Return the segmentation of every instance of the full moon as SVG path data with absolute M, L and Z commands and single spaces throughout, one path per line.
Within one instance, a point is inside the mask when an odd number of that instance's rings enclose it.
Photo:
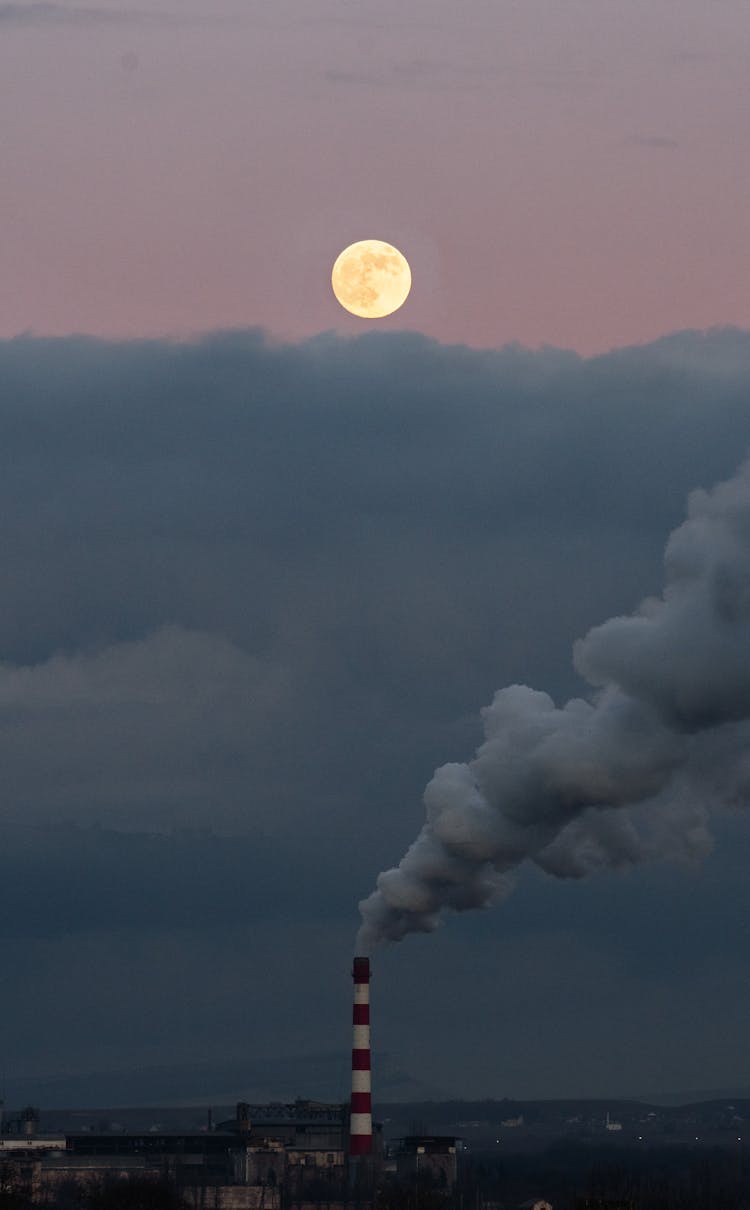
M 343 250 L 334 263 L 332 273 L 332 289 L 340 305 L 352 314 L 365 318 L 381 318 L 392 313 L 402 306 L 411 289 L 411 272 L 407 260 L 397 248 L 379 240 L 369 239 L 356 242 Z

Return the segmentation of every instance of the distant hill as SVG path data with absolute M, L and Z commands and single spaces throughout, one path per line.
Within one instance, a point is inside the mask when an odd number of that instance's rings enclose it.
M 298 1096 L 333 1102 L 346 1100 L 351 1086 L 350 1057 L 344 1050 L 281 1057 L 243 1057 L 222 1062 L 197 1062 L 67 1074 L 62 1076 L 5 1078 L 2 1096 L 7 1105 L 29 1104 L 49 1109 L 100 1106 L 116 1107 L 233 1104 L 240 1100 L 256 1103 L 293 1101 Z M 390 1100 L 441 1098 L 441 1089 L 425 1085 L 381 1055 L 378 1068 L 378 1087 L 382 1095 Z
M 750 1100 L 750 1087 L 735 1087 L 726 1089 L 699 1090 L 679 1093 L 667 1093 L 640 1098 L 646 1100 L 655 1105 L 666 1106 L 677 1106 L 724 1100 Z
M 375 1115 L 388 1139 L 421 1132 L 460 1136 L 471 1149 L 493 1149 L 499 1145 L 509 1149 L 545 1146 L 562 1139 L 615 1145 L 638 1142 L 668 1143 L 674 1141 L 737 1142 L 745 1133 L 750 1146 L 750 1098 L 722 1097 L 680 1105 L 660 1105 L 655 1102 L 613 1098 L 597 1099 L 443 1101 L 435 1100 L 376 1102 Z M 42 1106 L 41 1129 L 74 1132 L 85 1130 L 206 1130 L 209 1124 L 208 1104 L 201 1105 L 52 1109 Z M 212 1105 L 213 1123 L 235 1116 L 235 1104 L 216 1100 Z

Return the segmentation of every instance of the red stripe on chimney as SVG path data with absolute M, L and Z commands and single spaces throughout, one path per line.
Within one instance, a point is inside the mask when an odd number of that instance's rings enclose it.
M 371 1114 L 371 1094 L 366 1092 L 353 1092 L 351 1095 L 351 1113 Z
M 367 1049 L 353 1049 L 352 1054 L 352 1071 L 369 1071 L 371 1066 L 370 1059 L 370 1051 Z
M 355 1024 L 369 1025 L 370 1021 L 369 1010 L 369 1005 L 355 1004 L 353 1007 L 353 1023 Z
M 370 1154 L 372 1150 L 372 1135 L 360 1135 L 352 1134 L 350 1137 L 350 1155 L 355 1156 Z

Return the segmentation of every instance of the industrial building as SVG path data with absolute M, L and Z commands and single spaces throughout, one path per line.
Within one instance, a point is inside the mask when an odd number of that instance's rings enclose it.
M 400 1140 L 395 1150 L 396 1174 L 399 1181 L 424 1183 L 438 1190 L 448 1192 L 452 1191 L 456 1184 L 458 1174 L 457 1169 L 458 1140 L 455 1136 L 413 1135 Z
M 48 1200 L 64 1190 L 82 1190 L 111 1180 L 168 1180 L 190 1206 L 223 1210 L 274 1210 L 325 1205 L 327 1209 L 372 1205 L 385 1166 L 382 1131 L 372 1120 L 369 986 L 371 965 L 367 957 L 355 957 L 353 967 L 353 1036 L 350 1102 L 337 1104 L 298 1099 L 295 1103 L 256 1105 L 239 1101 L 233 1118 L 191 1133 L 151 1130 L 135 1133 L 117 1129 L 50 1134 L 40 1133 L 38 1111 L 28 1108 L 2 1122 L 0 1133 L 0 1163 L 13 1182 L 36 1200 Z M 456 1140 L 435 1136 L 423 1138 L 405 1138 L 397 1154 L 396 1175 L 411 1181 L 415 1175 L 432 1181 L 436 1189 L 451 1190 L 456 1182 Z
M 122 1131 L 86 1132 L 49 1136 L 34 1133 L 33 1128 L 0 1135 L 0 1155 L 15 1173 L 19 1182 L 39 1199 L 73 1183 L 80 1187 L 107 1180 L 133 1178 L 170 1179 L 190 1204 L 204 1206 L 209 1189 L 211 1205 L 219 1210 L 281 1210 L 286 1206 L 344 1203 L 350 1201 L 349 1142 L 349 1105 L 298 1100 L 290 1105 L 253 1106 L 240 1102 L 235 1117 L 212 1129 L 194 1133 L 160 1132 L 127 1133 Z

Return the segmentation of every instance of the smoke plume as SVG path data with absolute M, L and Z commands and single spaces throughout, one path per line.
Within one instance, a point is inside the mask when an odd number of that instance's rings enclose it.
M 706 811 L 712 806 L 742 804 L 750 800 L 750 463 L 745 463 L 735 477 L 710 490 L 691 493 L 686 521 L 670 535 L 665 552 L 665 586 L 661 598 L 647 598 L 632 615 L 609 619 L 574 645 L 574 666 L 593 688 L 588 696 L 557 707 L 548 695 L 519 684 L 499 690 L 482 713 L 485 739 L 468 764 L 446 764 L 437 770 L 425 791 L 426 823 L 398 865 L 378 875 L 376 890 L 360 904 L 363 921 L 356 952 L 385 941 L 436 929 L 443 911 L 488 907 L 511 890 L 510 871 L 527 859 L 555 877 L 582 877 L 596 868 L 627 866 L 653 856 L 700 856 L 710 848 Z

